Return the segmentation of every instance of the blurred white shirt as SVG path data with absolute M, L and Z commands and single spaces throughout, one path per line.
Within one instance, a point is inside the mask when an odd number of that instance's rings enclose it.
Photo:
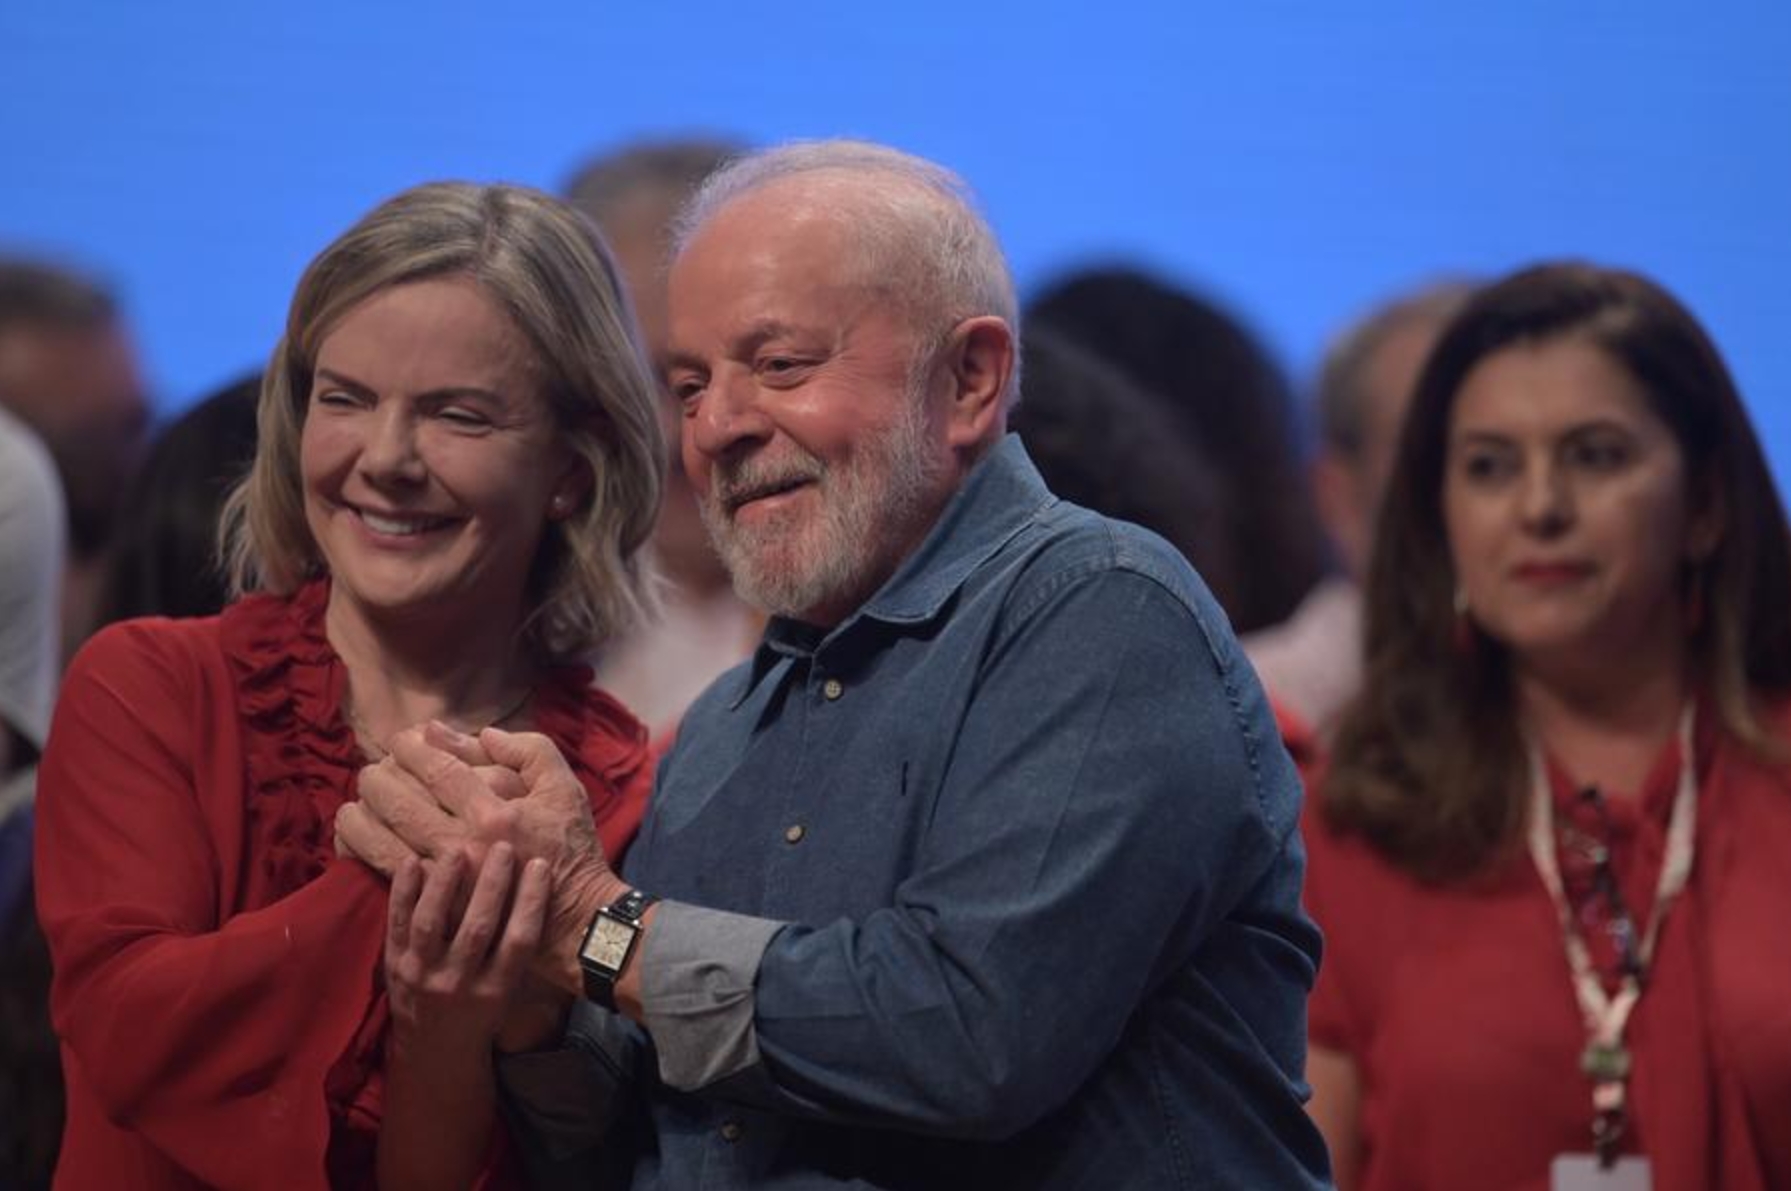
M 1362 680 L 1362 616 L 1360 588 L 1346 577 L 1332 576 L 1313 589 L 1285 622 L 1243 637 L 1241 644 L 1272 699 L 1293 713 L 1324 742 L 1329 742 L 1342 710 L 1356 692 Z
M 63 578 L 66 525 L 63 498 L 54 465 L 46 449 L 22 423 L 0 408 L 0 717 L 40 749 L 47 735 L 58 675 L 60 596 Z

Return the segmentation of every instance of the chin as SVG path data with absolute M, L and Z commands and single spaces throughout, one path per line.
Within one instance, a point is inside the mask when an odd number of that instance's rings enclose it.
M 1596 658 L 1609 657 L 1614 649 L 1612 644 L 1594 622 L 1566 625 L 1557 623 L 1523 627 L 1497 638 L 1517 662 Z
M 400 579 L 333 572 L 333 583 L 357 603 L 370 610 L 392 613 L 411 611 L 420 612 L 452 601 L 453 593 L 451 588 L 425 577 L 415 576 Z

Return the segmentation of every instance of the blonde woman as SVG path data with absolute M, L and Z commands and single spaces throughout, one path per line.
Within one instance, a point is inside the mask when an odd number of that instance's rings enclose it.
M 331 823 L 364 765 L 379 760 L 398 731 L 432 718 L 466 730 L 495 724 L 544 732 L 575 764 L 607 847 L 624 847 L 639 821 L 650 777 L 642 730 L 627 711 L 592 686 L 582 656 L 636 620 L 647 594 L 638 549 L 651 530 L 665 459 L 652 384 L 610 259 L 589 225 L 552 199 L 522 188 L 444 183 L 413 188 L 377 208 L 323 252 L 302 277 L 260 396 L 258 454 L 225 513 L 224 546 L 239 600 L 217 618 L 130 621 L 101 633 L 74 661 L 42 768 L 37 859 L 39 908 L 57 967 L 52 1008 L 68 1071 L 70 1118 L 57 1183 L 68 1188 L 347 1187 L 374 1183 L 381 1116 L 429 1096 L 427 1060 L 405 1068 L 405 1032 L 429 1007 L 426 990 L 381 976 L 388 890 L 358 863 L 334 856 Z M 514 874 L 502 855 L 480 877 L 539 910 L 546 897 L 543 873 Z M 496 1125 L 487 1136 L 444 1138 L 444 1149 L 505 1178 Z M 411 911 L 420 882 L 410 880 L 393 914 Z M 459 881 L 458 861 L 442 860 L 440 881 Z

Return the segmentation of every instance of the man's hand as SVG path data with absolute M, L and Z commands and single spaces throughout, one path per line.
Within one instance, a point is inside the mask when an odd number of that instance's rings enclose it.
M 336 815 L 336 850 L 339 855 L 352 856 L 392 880 L 406 859 L 443 859 L 453 852 L 464 852 L 476 872 L 481 867 L 490 841 L 478 837 L 443 811 L 446 802 L 390 756 L 362 769 L 359 780 L 360 801 L 343 805 Z M 493 763 L 474 738 L 450 734 L 466 745 L 457 753 L 492 795 L 504 800 L 522 797 L 526 792 L 518 773 Z M 458 770 L 442 773 L 442 781 L 464 784 L 466 775 Z M 461 801 L 477 797 L 470 788 L 459 793 Z M 405 735 L 421 736 L 425 729 L 417 727 Z

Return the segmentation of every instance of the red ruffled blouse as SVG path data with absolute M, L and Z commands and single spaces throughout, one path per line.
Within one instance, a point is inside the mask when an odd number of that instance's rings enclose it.
M 139 620 L 109 627 L 80 651 L 66 677 L 38 783 L 35 869 L 39 912 L 55 963 L 52 1016 L 61 1039 L 68 1089 L 68 1121 L 56 1181 L 58 1188 L 308 1188 L 372 1186 L 387 1011 L 380 972 L 387 887 L 362 864 L 333 855 L 333 815 L 353 794 L 363 757 L 340 709 L 347 674 L 323 632 L 327 584 L 317 581 L 288 599 L 253 595 L 211 619 Z M 554 740 L 590 792 L 599 837 L 618 861 L 643 815 L 653 770 L 643 728 L 621 704 L 592 687 L 588 667 L 554 670 L 532 700 L 534 727 Z

